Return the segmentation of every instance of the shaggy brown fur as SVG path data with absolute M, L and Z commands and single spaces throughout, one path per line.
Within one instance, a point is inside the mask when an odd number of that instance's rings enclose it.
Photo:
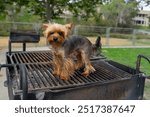
M 100 37 L 98 37 L 95 44 L 93 45 L 86 37 L 78 36 L 72 36 L 68 37 L 72 27 L 72 24 L 60 25 L 62 24 L 44 24 L 43 26 L 45 29 L 44 34 L 50 44 L 51 45 L 54 52 L 53 57 L 54 55 L 53 61 L 54 71 L 54 75 L 60 76 L 61 79 L 68 80 L 70 76 L 74 73 L 74 71 L 81 68 L 82 67 L 84 67 L 84 72 L 81 74 L 86 77 L 91 73 L 95 71 L 94 67 L 91 64 L 90 59 L 91 55 L 96 54 L 97 54 L 97 51 L 101 44 L 100 43 Z M 74 58 L 78 59 L 77 60 L 77 62 L 74 61 Z

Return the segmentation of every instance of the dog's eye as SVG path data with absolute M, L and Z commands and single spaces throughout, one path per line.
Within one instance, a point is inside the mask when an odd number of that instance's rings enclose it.
M 61 36 L 63 36 L 63 32 L 59 32 L 57 33 Z
M 51 35 L 55 33 L 53 32 L 48 33 Z

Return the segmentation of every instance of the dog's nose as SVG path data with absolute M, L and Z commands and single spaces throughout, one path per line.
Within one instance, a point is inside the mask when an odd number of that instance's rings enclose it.
M 52 39 L 56 42 L 58 41 L 58 38 L 56 37 Z

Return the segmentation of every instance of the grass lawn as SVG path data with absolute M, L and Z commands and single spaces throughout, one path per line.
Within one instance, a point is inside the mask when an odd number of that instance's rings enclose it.
M 137 56 L 140 54 L 146 55 L 146 56 L 150 57 L 150 48 L 104 48 L 103 47 L 102 52 L 107 58 L 107 59 L 116 61 L 120 63 L 125 64 L 127 66 L 129 66 L 135 68 L 136 64 Z M 144 59 L 141 62 L 141 67 L 140 67 L 142 72 L 146 73 L 146 75 L 150 76 L 150 66 L 149 62 Z M 146 99 L 150 99 L 150 80 L 146 80 L 145 89 L 144 98 Z

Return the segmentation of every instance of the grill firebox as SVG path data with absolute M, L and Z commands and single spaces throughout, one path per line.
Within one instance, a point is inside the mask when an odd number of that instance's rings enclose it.
M 20 99 L 21 95 L 24 93 L 22 88 L 21 83 L 22 82 L 20 73 L 21 71 L 19 65 L 24 65 L 24 71 L 26 75 L 27 79 L 27 99 L 35 99 L 37 93 L 45 92 L 44 99 L 139 99 L 143 97 L 143 93 L 145 77 L 141 76 L 141 74 L 136 74 L 136 70 L 115 62 L 103 59 L 102 58 L 104 57 L 94 58 L 91 59 L 93 65 L 97 72 L 92 73 L 86 78 L 81 75 L 82 69 L 77 71 L 71 76 L 69 80 L 65 81 L 57 77 L 52 74 L 53 68 L 51 62 L 52 58 L 52 54 L 50 50 L 48 51 L 42 51 L 20 52 L 12 52 L 12 54 L 6 53 L 7 63 L 13 66 L 7 68 L 8 81 L 8 87 L 9 91 L 10 99 Z

